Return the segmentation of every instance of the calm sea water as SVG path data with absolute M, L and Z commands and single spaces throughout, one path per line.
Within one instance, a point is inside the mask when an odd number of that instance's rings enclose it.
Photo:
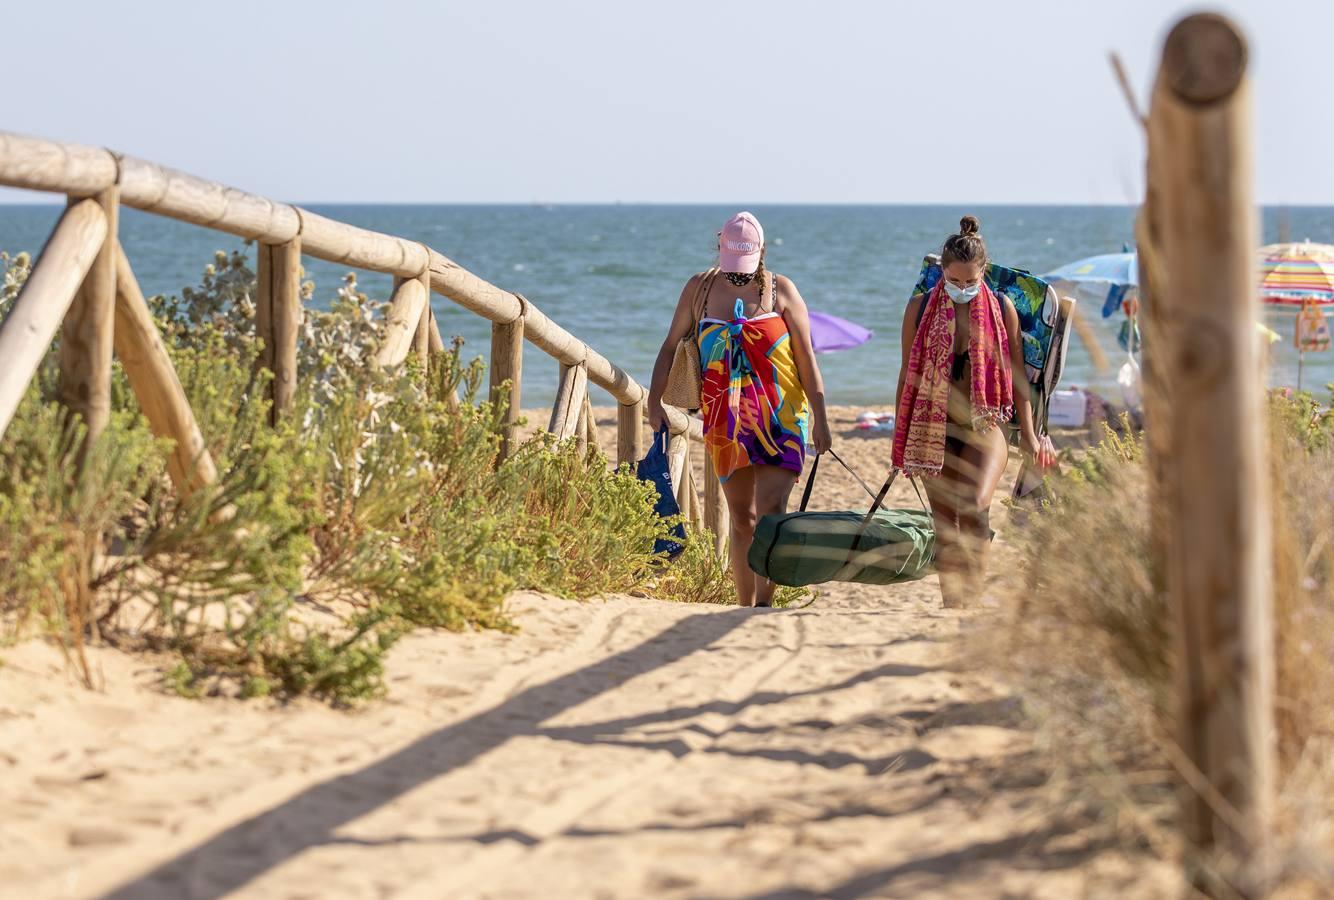
M 673 305 L 685 280 L 714 260 L 716 230 L 735 208 L 718 206 L 495 206 L 329 205 L 310 208 L 332 218 L 426 243 L 493 283 L 527 296 L 560 323 L 646 384 Z M 898 340 L 902 313 L 924 253 L 935 251 L 965 211 L 979 215 L 993 256 L 1002 263 L 1040 273 L 1081 257 L 1118 251 L 1133 238 L 1131 207 L 952 207 L 754 206 L 769 241 L 768 266 L 794 279 L 811 308 L 843 316 L 874 330 L 874 338 L 860 348 L 820 356 L 831 402 L 875 408 L 891 405 L 900 356 Z M 121 219 L 121 238 L 146 293 L 173 293 L 196 283 L 216 250 L 246 249 L 241 239 L 127 209 Z M 58 217 L 60 206 L 0 206 L 0 249 L 38 251 Z M 1124 356 L 1115 343 L 1118 320 L 1102 320 L 1086 309 L 1112 366 L 1110 373 L 1095 372 L 1085 347 L 1075 338 L 1063 384 L 1108 388 Z M 1264 242 L 1278 241 L 1281 219 L 1294 239 L 1334 241 L 1334 207 L 1263 211 Z M 486 356 L 489 324 L 438 296 L 432 299 L 444 335 L 462 335 L 467 353 Z M 558 365 L 530 345 L 525 353 L 523 402 L 534 407 L 551 403 Z M 1275 383 L 1296 383 L 1291 317 L 1270 321 L 1286 340 L 1276 347 Z M 307 274 L 316 281 L 316 303 L 327 303 L 347 269 L 307 258 Z M 1334 381 L 1334 353 L 1307 356 L 1305 385 Z M 382 298 L 391 290 L 388 276 L 358 273 L 367 293 Z M 594 402 L 611 402 L 599 390 Z

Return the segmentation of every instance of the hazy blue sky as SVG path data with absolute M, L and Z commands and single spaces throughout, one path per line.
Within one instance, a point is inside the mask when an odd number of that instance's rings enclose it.
M 1110 72 L 1107 51 L 1120 51 L 1142 99 L 1167 26 L 1194 5 L 1167 0 L 995 0 L 807 2 L 525 2 L 498 0 L 471 2 L 84 2 L 45 0 L 5 14 L 3 129 L 111 147 L 267 195 L 299 202 L 946 202 L 1123 203 L 1139 201 L 1143 144 Z M 1328 49 L 1334 36 L 1334 1 L 1244 0 L 1213 5 L 1235 16 L 1250 34 L 1257 107 L 1258 195 L 1268 203 L 1334 203 L 1334 74 Z M 31 200 L 34 196 L 0 190 L 0 201 Z

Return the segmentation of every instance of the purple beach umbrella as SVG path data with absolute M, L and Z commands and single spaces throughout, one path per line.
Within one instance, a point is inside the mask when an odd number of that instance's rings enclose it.
M 853 322 L 828 314 L 811 311 L 809 315 L 812 342 L 814 349 L 817 353 L 850 349 L 861 345 L 872 337 L 873 332 Z

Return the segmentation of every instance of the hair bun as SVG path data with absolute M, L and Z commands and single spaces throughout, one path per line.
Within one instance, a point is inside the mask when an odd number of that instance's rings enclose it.
M 980 222 L 977 217 L 970 215 L 964 215 L 960 221 L 960 235 L 974 235 L 980 233 Z

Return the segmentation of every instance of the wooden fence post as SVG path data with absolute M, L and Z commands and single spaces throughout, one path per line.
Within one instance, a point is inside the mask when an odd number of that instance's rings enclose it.
M 429 323 L 428 338 L 428 351 L 431 353 L 440 353 L 445 351 L 446 347 L 443 337 L 433 312 L 430 307 L 429 292 L 428 294 L 427 313 Z M 428 274 L 426 285 L 429 291 L 430 287 Z
M 703 527 L 703 512 L 693 467 L 687 459 L 683 477 L 686 494 L 682 509 L 688 523 L 698 533 Z
M 257 280 L 256 321 L 257 333 L 264 344 L 259 363 L 273 372 L 271 421 L 276 422 L 291 406 L 297 383 L 297 345 L 302 316 L 300 284 L 301 235 L 281 243 L 259 243 L 257 254 Z
M 167 461 L 168 472 L 179 493 L 183 496 L 216 480 L 216 469 L 176 371 L 123 250 L 117 245 L 116 252 L 117 271 L 114 342 L 115 350 L 146 419 L 155 435 L 172 439 L 175 445 Z
M 1270 510 L 1266 482 L 1263 388 L 1257 376 L 1255 325 L 1258 314 L 1254 255 L 1258 240 L 1253 182 L 1251 101 L 1245 40 L 1233 23 L 1218 15 L 1200 14 L 1182 19 L 1167 36 L 1148 120 L 1149 225 L 1153 299 L 1163 306 L 1150 352 L 1161 358 L 1160 375 L 1171 385 L 1167 403 L 1153 403 L 1147 431 L 1155 437 L 1165 509 L 1167 587 L 1176 619 L 1179 701 L 1178 740 L 1185 757 L 1181 794 L 1187 836 L 1200 851 L 1219 851 L 1239 864 L 1232 887 L 1250 898 L 1265 894 L 1264 843 L 1272 812 L 1274 760 Z
M 40 364 L 87 274 L 96 260 L 108 233 L 106 213 L 96 200 L 87 199 L 67 208 L 37 258 L 26 282 L 0 325 L 0 404 L 0 436 L 7 429 L 37 368 Z
M 587 369 L 582 365 L 571 365 L 561 364 L 557 392 L 550 419 L 548 429 L 557 439 L 562 441 L 577 436 L 584 404 L 587 397 Z
M 413 346 L 413 351 L 420 361 L 423 373 L 429 371 L 431 335 L 433 324 L 429 307 L 430 299 L 429 273 L 425 273 L 419 279 L 423 286 L 426 298 L 426 303 L 421 313 L 414 337 Z
M 423 317 L 429 315 L 429 285 L 420 278 L 410 278 L 396 277 L 392 294 L 386 311 L 381 343 L 376 358 L 377 364 L 383 366 L 396 366 L 402 364 L 410 353 L 418 351 L 419 336 Z
M 730 532 L 730 522 L 725 497 L 721 489 L 721 484 L 713 465 L 711 457 L 705 448 L 704 473 L 703 523 L 705 527 L 713 533 L 715 553 L 722 558 L 727 551 L 728 536 Z
M 679 506 L 684 515 L 687 511 L 687 474 L 689 467 L 689 432 L 681 432 L 669 435 L 668 447 L 669 473 Z
M 63 404 L 83 418 L 87 428 L 85 441 L 80 453 L 100 435 L 109 421 L 116 282 L 116 258 L 118 215 L 118 188 L 114 185 L 91 197 L 105 213 L 106 232 L 99 250 L 64 318 L 60 346 L 60 396 Z M 82 202 L 81 198 L 70 197 L 70 205 Z
M 491 398 L 493 403 L 503 404 L 505 408 L 501 423 L 501 442 L 498 461 L 507 458 L 515 442 L 521 398 L 522 355 L 524 340 L 524 311 L 527 307 L 524 301 L 518 317 L 509 323 L 493 323 L 491 346 L 490 377 Z M 501 390 L 507 382 L 508 390 Z
M 644 420 L 646 401 L 642 398 L 633 404 L 618 404 L 617 435 L 617 466 L 628 464 L 633 466 L 645 455 L 646 449 L 644 437 Z
M 597 426 L 589 392 L 585 389 L 579 420 L 578 435 L 581 450 L 586 452 L 591 444 L 595 449 L 598 445 Z

